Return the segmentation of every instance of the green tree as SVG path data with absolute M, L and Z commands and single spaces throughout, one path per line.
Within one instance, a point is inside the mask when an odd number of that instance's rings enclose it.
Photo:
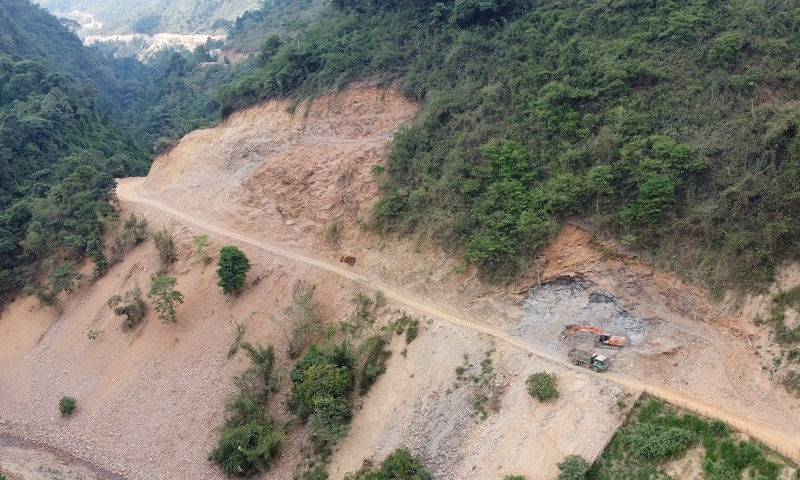
M 532 397 L 537 398 L 540 402 L 544 402 L 550 399 L 558 397 L 557 380 L 555 373 L 537 372 L 537 373 L 530 375 L 526 381 L 527 390 Z
M 151 288 L 148 297 L 154 300 L 155 308 L 159 313 L 159 318 L 165 323 L 176 323 L 177 319 L 177 315 L 175 309 L 176 305 L 184 302 L 184 296 L 178 291 L 174 289 L 178 280 L 174 277 L 165 275 L 153 275 L 151 278 Z
M 77 406 L 77 402 L 73 397 L 65 396 L 60 399 L 59 404 L 59 408 L 62 416 L 65 417 L 71 415 L 75 410 Z
M 225 295 L 237 295 L 243 290 L 247 273 L 251 267 L 247 256 L 235 246 L 225 246 L 220 251 L 217 273 L 220 279 L 216 284 L 221 286 Z

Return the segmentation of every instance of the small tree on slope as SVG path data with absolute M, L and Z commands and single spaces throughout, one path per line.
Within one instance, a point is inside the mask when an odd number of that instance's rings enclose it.
M 225 295 L 238 295 L 244 287 L 246 275 L 250 268 L 250 264 L 248 259 L 244 253 L 235 246 L 226 246 L 221 249 L 219 257 L 217 273 L 220 279 L 216 284 L 221 286 Z

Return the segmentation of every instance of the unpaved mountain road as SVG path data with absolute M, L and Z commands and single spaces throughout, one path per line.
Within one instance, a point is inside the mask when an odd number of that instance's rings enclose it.
M 146 205 L 171 215 L 181 221 L 276 254 L 289 259 L 333 272 L 370 288 L 383 291 L 386 297 L 432 317 L 484 333 L 537 356 L 562 368 L 582 368 L 573 366 L 563 358 L 554 356 L 549 352 L 539 349 L 508 333 L 457 312 L 448 311 L 424 299 L 375 279 L 368 273 L 356 267 L 346 268 L 316 257 L 309 253 L 296 251 L 265 238 L 255 239 L 222 226 L 213 224 L 187 214 L 161 202 L 140 195 L 139 190 L 145 180 L 141 177 L 117 180 L 117 195 L 120 201 Z M 731 424 L 740 430 L 795 459 L 800 459 L 800 440 L 789 433 L 762 425 L 738 414 L 671 389 L 606 371 L 602 377 L 634 390 L 644 390 L 676 405 Z

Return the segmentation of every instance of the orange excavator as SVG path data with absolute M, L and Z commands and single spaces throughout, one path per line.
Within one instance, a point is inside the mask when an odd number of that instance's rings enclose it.
M 578 325 L 572 324 L 574 325 L 567 325 L 562 336 L 566 338 L 568 336 L 580 331 L 593 333 L 598 335 L 597 343 L 602 346 L 621 348 L 627 344 L 627 338 L 623 336 L 616 336 L 607 334 L 602 330 L 595 327 Z

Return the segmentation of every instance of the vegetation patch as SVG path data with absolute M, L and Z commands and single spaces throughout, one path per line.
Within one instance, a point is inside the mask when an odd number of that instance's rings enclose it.
M 488 416 L 490 410 L 495 411 L 499 410 L 499 402 L 501 393 L 494 384 L 494 369 L 492 359 L 493 349 L 489 349 L 484 354 L 479 366 L 470 363 L 469 356 L 465 351 L 463 355 L 463 363 L 455 368 L 456 378 L 452 388 L 446 392 L 451 393 L 463 386 L 469 390 L 471 395 L 474 415 L 480 420 L 485 420 Z
M 134 287 L 123 295 L 115 295 L 109 298 L 107 302 L 107 306 L 114 309 L 115 315 L 127 317 L 122 324 L 123 331 L 131 330 L 140 324 L 147 314 L 147 305 L 144 300 L 139 285 L 135 283 Z
M 529 376 L 525 383 L 529 394 L 538 400 L 542 403 L 559 396 L 557 385 L 557 377 L 554 373 L 538 372 Z
M 72 414 L 77 408 L 77 402 L 73 397 L 65 396 L 60 399 L 59 404 L 59 409 L 62 417 L 66 417 Z
M 218 443 L 209 456 L 209 460 L 216 462 L 227 476 L 250 476 L 262 471 L 267 471 L 277 458 L 286 440 L 288 426 L 279 424 L 270 413 L 269 404 L 270 394 L 276 390 L 277 385 L 274 375 L 274 351 L 272 345 L 265 348 L 260 345 L 252 345 L 245 342 L 241 347 L 246 351 L 251 363 L 244 373 L 234 379 L 239 390 L 227 398 L 225 405 L 225 422 L 221 428 Z
M 651 396 L 643 395 L 634 407 L 627 421 L 617 432 L 607 447 L 585 476 L 565 478 L 585 478 L 595 480 L 630 479 L 671 479 L 664 469 L 665 461 L 684 457 L 689 448 L 700 448 L 704 454 L 697 471 L 702 470 L 707 479 L 738 479 L 743 478 L 777 480 L 790 471 L 793 475 L 797 466 L 776 454 L 751 441 L 743 440 L 739 434 L 730 430 L 726 424 L 718 420 L 707 420 L 690 413 L 680 411 Z
M 403 480 L 430 480 L 431 476 L 419 460 L 414 457 L 407 449 L 397 449 L 384 459 L 376 469 L 370 461 L 365 460 L 364 465 L 359 471 L 345 475 L 345 480 L 382 480 L 386 479 Z
M 217 273 L 220 279 L 216 284 L 222 287 L 224 295 L 229 295 L 238 296 L 244 288 L 246 276 L 251 267 L 247 256 L 235 246 L 225 246 L 220 250 Z
M 294 286 L 292 303 L 284 309 L 283 313 L 291 320 L 291 331 L 288 343 L 288 356 L 293 359 L 298 358 L 313 340 L 322 333 L 323 328 L 322 321 L 322 306 L 313 296 L 315 285 L 298 281 Z

